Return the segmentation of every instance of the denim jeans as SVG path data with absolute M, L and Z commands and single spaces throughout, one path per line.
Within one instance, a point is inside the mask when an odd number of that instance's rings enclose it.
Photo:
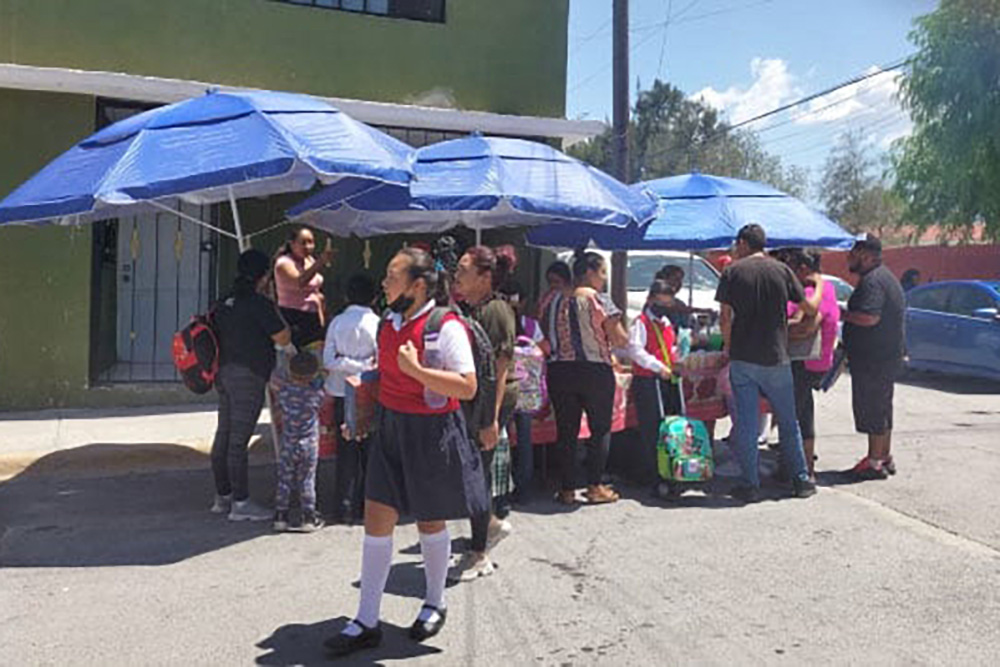
M 515 488 L 515 493 L 520 502 L 524 502 L 529 498 L 534 469 L 532 434 L 531 435 L 533 415 L 528 412 L 514 412 L 513 419 L 516 430 L 516 446 L 513 452 L 514 463 L 513 468 L 513 473 Z
M 773 415 L 778 424 L 781 458 L 792 479 L 807 480 L 808 474 L 796 412 L 793 378 L 790 364 L 771 366 L 764 366 L 742 361 L 731 361 L 730 376 L 736 412 L 733 416 L 735 423 L 735 449 L 741 465 L 745 482 L 756 489 L 760 486 L 759 473 L 758 435 L 759 427 L 759 399 L 762 394 L 770 403 Z

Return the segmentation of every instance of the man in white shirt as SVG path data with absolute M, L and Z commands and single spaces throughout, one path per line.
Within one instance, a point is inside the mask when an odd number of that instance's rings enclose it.
M 324 365 L 329 374 L 326 383 L 326 391 L 335 401 L 334 411 L 336 428 L 340 434 L 344 420 L 345 379 L 375 368 L 379 317 L 371 308 L 376 292 L 374 281 L 362 274 L 356 274 L 349 279 L 346 286 L 346 294 L 349 304 L 341 314 L 334 318 L 328 327 L 324 349 Z M 353 522 L 362 518 L 363 510 L 364 461 L 363 451 L 364 443 L 355 440 L 347 441 L 339 436 L 333 517 L 334 522 Z

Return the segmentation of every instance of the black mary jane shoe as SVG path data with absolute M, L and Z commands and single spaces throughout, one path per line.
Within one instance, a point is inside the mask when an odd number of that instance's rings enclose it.
M 350 622 L 360 628 L 362 632 L 355 636 L 348 635 L 342 632 L 329 638 L 324 641 L 324 647 L 331 657 L 343 657 L 364 649 L 370 649 L 378 647 L 381 643 L 383 635 L 380 625 L 370 628 L 355 620 Z
M 410 628 L 409 635 L 411 639 L 418 642 L 422 642 L 434 636 L 439 633 L 445 624 L 448 609 L 444 608 L 439 609 L 428 604 L 423 604 L 421 611 L 425 609 L 434 612 L 429 621 L 421 621 L 419 616 Z

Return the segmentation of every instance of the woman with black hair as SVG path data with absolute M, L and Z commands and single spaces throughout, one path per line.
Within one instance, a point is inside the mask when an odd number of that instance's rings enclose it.
M 607 264 L 599 253 L 577 251 L 572 268 L 575 285 L 573 292 L 557 292 L 546 310 L 544 328 L 548 335 L 550 362 L 548 366 L 548 388 L 557 423 L 557 438 L 561 455 L 561 488 L 556 499 L 563 504 L 576 503 L 576 451 L 582 414 L 586 412 L 591 433 L 586 468 L 586 500 L 595 505 L 619 500 L 618 494 L 602 482 L 610 445 L 612 414 L 616 383 L 612 366 L 612 349 L 627 347 L 628 339 L 621 322 L 622 313 L 604 291 L 607 280 Z
M 211 512 L 226 513 L 231 521 L 263 521 L 271 518 L 271 512 L 255 504 L 249 499 L 247 448 L 265 401 L 265 389 L 276 362 L 275 345 L 292 353 L 291 332 L 272 301 L 262 294 L 267 285 L 270 259 L 259 250 L 247 250 L 239 256 L 236 277 L 231 294 L 218 305 L 214 316 L 220 351 L 220 365 L 215 384 L 219 397 L 218 423 L 211 454 L 217 496 Z
M 516 406 L 518 391 L 517 379 L 511 371 L 516 335 L 515 313 L 507 301 L 498 297 L 497 290 L 504 283 L 516 264 L 516 256 L 511 245 L 493 249 L 481 245 L 467 249 L 459 260 L 455 273 L 455 295 L 466 314 L 480 325 L 489 338 L 494 355 L 496 371 L 496 396 L 492 424 L 472 435 L 480 449 L 487 493 L 492 494 L 492 471 L 495 448 Z M 513 531 L 509 521 L 498 519 L 491 510 L 487 510 L 471 517 L 471 535 L 470 547 L 449 577 L 454 581 L 470 581 L 493 573 L 494 568 L 488 552 Z
M 454 313 L 445 314 L 438 334 L 425 337 L 425 328 L 435 307 L 448 301 L 447 277 L 428 252 L 412 247 L 399 251 L 388 265 L 383 287 L 391 314 L 381 322 L 378 334 L 379 410 L 369 458 L 366 483 L 365 528 L 358 614 L 336 635 L 326 641 L 325 646 L 336 657 L 381 644 L 380 606 L 393 555 L 392 536 L 401 514 L 410 513 L 416 518 L 424 564 L 426 591 L 423 605 L 410 630 L 410 637 L 418 642 L 435 635 L 443 628 L 446 616 L 444 595 L 451 545 L 445 521 L 472 516 L 488 509 L 481 459 L 469 439 L 460 401 L 473 399 L 477 390 L 476 369 L 468 329 Z
M 319 258 L 315 257 L 316 244 L 313 232 L 307 227 L 300 227 L 292 230 L 279 252 L 274 265 L 275 288 L 280 312 L 291 327 L 294 346 L 300 348 L 325 338 L 325 301 L 323 293 L 323 277 L 321 270 L 331 266 L 335 254 L 329 239 Z
M 656 451 L 660 423 L 667 415 L 681 415 L 681 400 L 676 369 L 677 354 L 674 331 L 669 318 L 674 296 L 674 287 L 665 280 L 657 279 L 650 286 L 646 304 L 641 314 L 631 325 L 629 339 L 629 350 L 633 365 L 632 390 L 636 405 L 642 451 L 641 462 L 642 467 L 641 480 L 652 484 L 658 481 Z

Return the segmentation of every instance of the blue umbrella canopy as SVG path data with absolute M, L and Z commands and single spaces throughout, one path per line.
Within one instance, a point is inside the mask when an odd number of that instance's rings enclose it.
M 405 183 L 412 177 L 409 146 L 352 118 L 323 101 L 304 95 L 263 91 L 244 92 L 211 92 L 199 97 L 147 111 L 107 127 L 71 148 L 0 202 L 0 223 L 78 223 L 173 207 L 178 203 L 208 204 L 248 197 L 308 190 L 318 182 Z
M 729 247 L 743 225 L 754 223 L 761 225 L 766 231 L 769 247 L 813 246 L 834 248 L 847 246 L 853 242 L 853 236 L 823 214 L 809 207 L 798 199 L 764 184 L 748 181 L 694 173 L 644 182 L 636 186 L 652 193 L 659 201 L 658 214 L 648 225 L 632 225 L 620 230 L 586 227 L 567 230 L 545 227 L 530 231 L 528 239 L 536 245 L 580 246 L 591 242 L 605 249 L 652 249 L 697 250 Z
M 545 144 L 525 140 L 475 136 L 430 145 L 415 152 L 415 179 L 405 188 L 387 184 L 368 187 L 354 183 L 335 184 L 319 192 L 287 212 L 290 218 L 345 236 L 352 234 L 363 237 L 392 233 L 436 233 L 461 224 L 474 229 L 545 224 L 560 225 L 583 223 L 621 227 L 649 220 L 656 212 L 656 202 L 651 196 L 628 187 L 604 173 Z

